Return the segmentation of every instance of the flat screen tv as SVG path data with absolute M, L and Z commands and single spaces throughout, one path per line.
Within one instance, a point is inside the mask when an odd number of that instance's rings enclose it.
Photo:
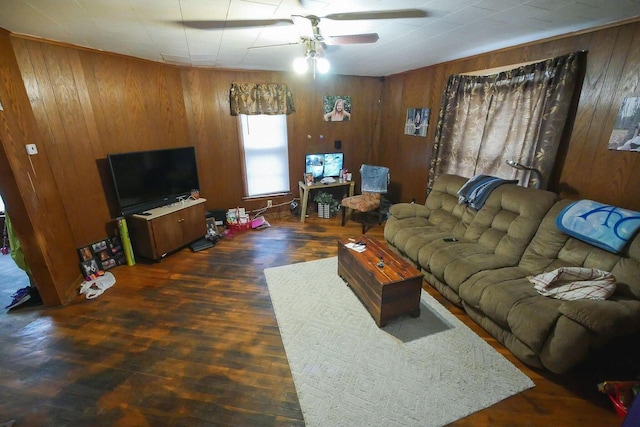
M 308 154 L 305 157 L 305 173 L 312 173 L 315 182 L 325 177 L 337 177 L 339 176 L 344 164 L 344 153 L 340 152 L 336 152 L 332 153 Z
M 120 210 L 123 216 L 142 212 L 146 210 L 176 202 L 181 197 L 187 197 L 193 189 L 199 189 L 199 184 L 195 152 L 194 146 L 168 149 L 108 154 L 107 158 L 109 163 Z

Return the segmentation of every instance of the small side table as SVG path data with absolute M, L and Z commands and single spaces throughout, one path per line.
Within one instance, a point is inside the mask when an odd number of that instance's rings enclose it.
M 300 199 L 302 204 L 301 209 L 301 216 L 300 221 L 304 223 L 308 204 L 308 200 L 309 194 L 311 190 L 316 190 L 326 188 L 340 187 L 344 187 L 348 186 L 349 188 L 348 196 L 350 197 L 354 195 L 355 181 L 343 182 L 337 181 L 333 183 L 324 184 L 322 183 L 316 183 L 308 185 L 303 182 L 304 181 L 299 181 L 299 185 Z

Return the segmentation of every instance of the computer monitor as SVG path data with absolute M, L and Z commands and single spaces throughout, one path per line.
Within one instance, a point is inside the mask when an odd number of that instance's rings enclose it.
M 305 174 L 311 173 L 313 177 L 314 181 L 318 181 L 325 177 L 339 177 L 344 165 L 344 153 L 340 152 L 336 152 L 330 153 L 307 154 L 305 157 Z

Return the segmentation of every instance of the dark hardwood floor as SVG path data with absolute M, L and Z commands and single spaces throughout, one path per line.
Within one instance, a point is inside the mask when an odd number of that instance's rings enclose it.
M 339 218 L 319 219 L 312 217 L 302 225 L 297 218 L 283 213 L 281 218 L 266 216 L 272 227 L 263 230 L 243 232 L 219 242 L 214 248 L 195 253 L 186 248 L 156 263 L 139 260 L 135 266 L 122 266 L 111 270 L 118 282 L 97 299 L 87 300 L 81 295 L 66 307 L 31 307 L 0 313 L 0 361 L 0 423 L 14 419 L 17 426 L 288 426 L 305 425 L 263 274 L 265 268 L 336 256 L 336 239 L 360 235 L 360 224 L 352 222 L 341 228 Z M 457 308 L 448 303 L 427 284 L 426 289 L 439 299 L 447 308 L 535 381 L 536 387 L 452 424 L 458 426 L 619 426 L 621 422 L 607 398 L 596 390 L 596 383 L 604 379 L 591 366 L 562 377 L 538 371 L 523 365 Z M 366 235 L 382 239 L 382 227 L 373 227 Z M 7 286 L 0 270 L 3 287 Z

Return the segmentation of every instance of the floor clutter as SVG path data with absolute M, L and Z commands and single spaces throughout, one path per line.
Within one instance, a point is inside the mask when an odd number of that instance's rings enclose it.
M 106 290 L 110 288 L 115 284 L 116 280 L 112 273 L 106 271 L 103 275 L 89 281 L 84 281 L 81 285 L 79 293 L 85 295 L 87 299 L 93 299 L 103 294 Z
M 34 286 L 27 286 L 17 290 L 12 296 L 12 301 L 5 307 L 7 310 L 11 310 L 16 309 L 22 307 L 40 305 L 42 304 L 42 300 L 36 287 Z

